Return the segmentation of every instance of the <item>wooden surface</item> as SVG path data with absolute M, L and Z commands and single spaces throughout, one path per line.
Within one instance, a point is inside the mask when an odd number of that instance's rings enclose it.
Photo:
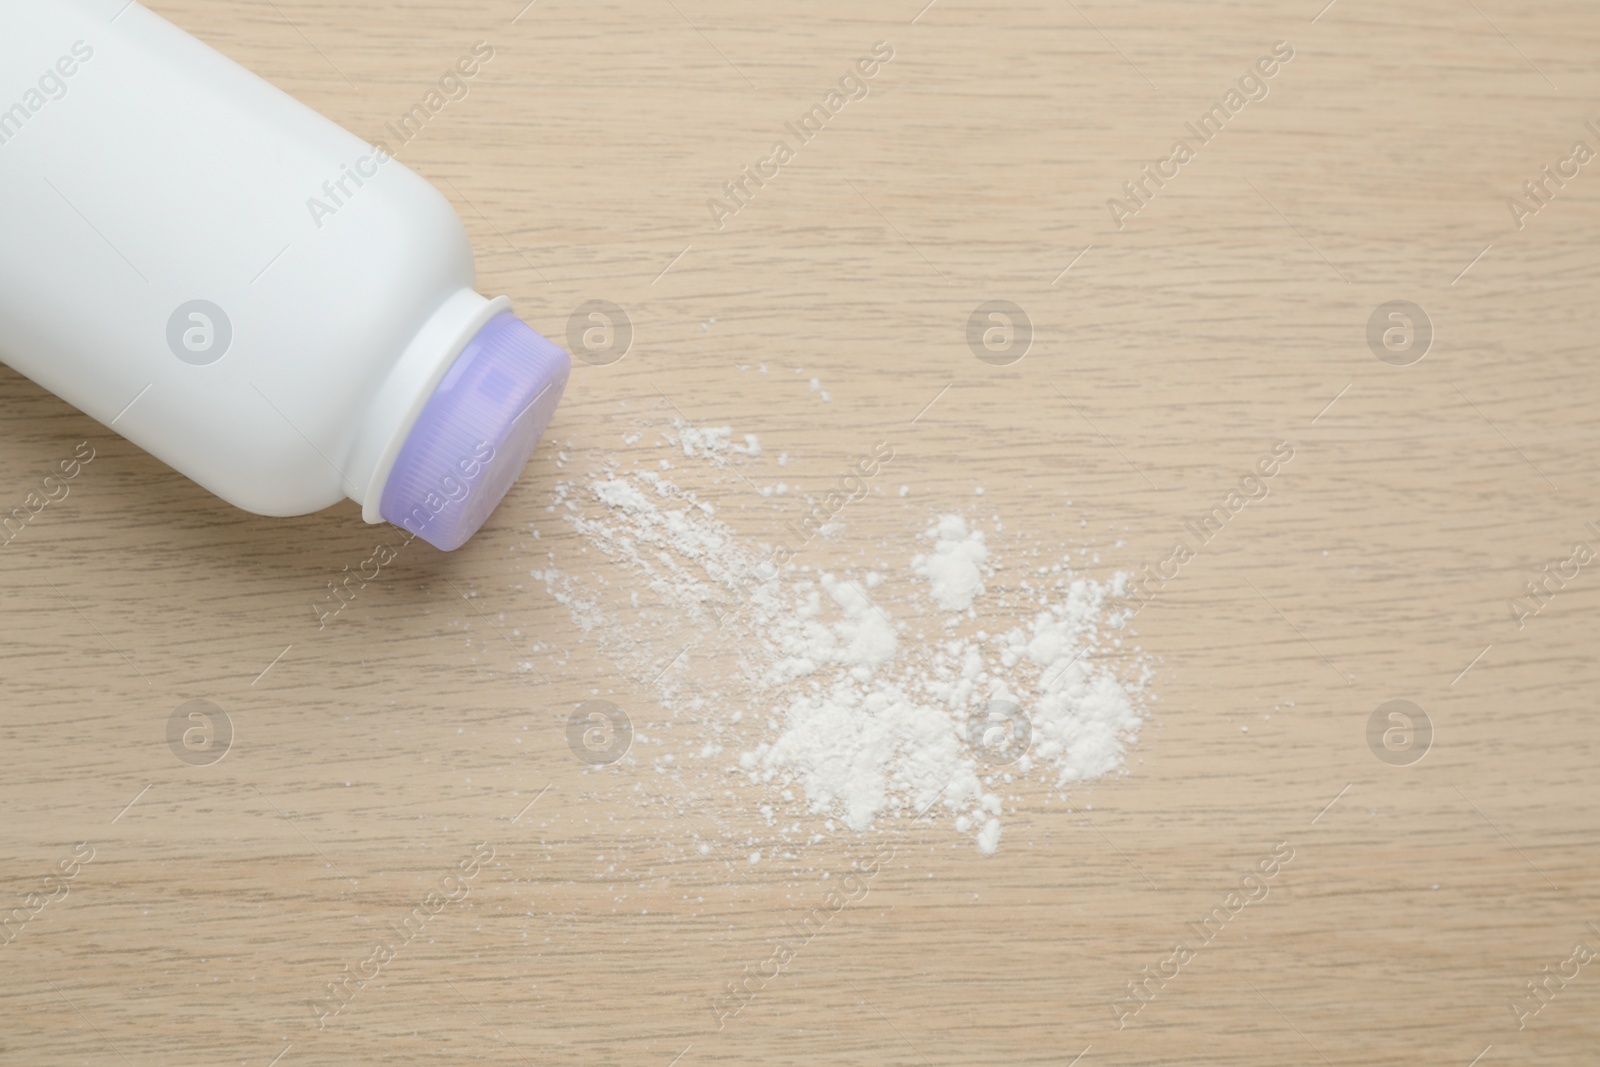
M 471 90 L 398 154 L 457 204 L 477 247 L 481 283 L 555 339 L 588 299 L 625 307 L 637 336 L 615 366 L 579 366 L 548 443 L 483 533 L 453 556 L 412 545 L 326 630 L 308 606 L 388 535 L 348 506 L 290 521 L 241 514 L 12 372 L 0 370 L 0 489 L 7 511 L 86 440 L 95 460 L 0 556 L 4 604 L 0 888 L 15 908 L 85 841 L 94 858 L 0 950 L 0 1061 L 9 1064 L 1143 1064 L 1593 1064 L 1600 1041 L 1600 966 L 1584 968 L 1520 1029 L 1509 1002 L 1599 934 L 1595 573 L 1586 567 L 1520 629 L 1506 604 L 1595 521 L 1597 175 L 1585 168 L 1519 231 L 1505 201 L 1592 133 L 1600 11 L 1572 1 L 1534 7 L 1491 0 L 1221 2 L 739 5 L 712 0 L 429 2 L 162 0 L 152 7 L 353 131 L 374 139 L 479 39 L 496 50 Z M 1135 621 L 1160 697 L 1126 775 L 1079 792 L 1093 822 L 1030 786 L 992 858 L 940 827 L 898 825 L 753 867 L 692 849 L 702 819 L 734 833 L 759 821 L 732 792 L 717 810 L 682 811 L 651 796 L 648 764 L 589 771 L 568 752 L 562 724 L 573 701 L 608 692 L 650 722 L 648 688 L 614 672 L 527 569 L 601 567 L 546 509 L 554 480 L 593 466 L 629 430 L 659 430 L 674 416 L 663 395 L 691 418 L 729 424 L 792 456 L 792 480 L 821 486 L 849 452 L 892 434 L 910 497 L 874 496 L 818 562 L 903 540 L 938 508 L 982 505 L 1041 543 L 1100 551 L 1103 572 L 1162 561 L 1186 518 L 1209 510 L 1280 440 L 1296 457 Z M 720 1031 L 708 1004 L 877 839 L 897 848 L 870 891 Z M 305 1004 L 482 842 L 494 849 L 469 889 L 321 1031 Z M 1295 58 L 1120 231 L 1105 204 L 1281 40 Z M 882 39 L 896 58 L 719 231 L 706 204 Z M 1282 841 L 1295 851 L 1262 902 L 1248 907 L 1119 1031 L 1113 1003 Z M 1016 302 L 1036 330 L 1027 358 L 1004 368 L 978 361 L 964 339 L 969 315 L 989 299 Z M 1437 733 L 1426 759 L 1392 767 L 1367 747 L 1368 717 L 1392 698 L 1422 707 Z M 1437 335 L 1420 363 L 1390 366 L 1367 346 L 1367 319 L 1391 299 L 1422 306 Z M 167 747 L 168 718 L 196 698 L 225 709 L 235 736 L 220 763 L 188 766 Z M 731 489 L 721 514 L 757 540 L 787 516 Z

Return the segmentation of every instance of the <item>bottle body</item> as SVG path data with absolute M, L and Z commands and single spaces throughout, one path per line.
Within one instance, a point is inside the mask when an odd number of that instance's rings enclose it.
M 509 305 L 476 295 L 470 244 L 449 201 L 380 146 L 369 145 L 147 10 L 124 0 L 0 0 L 0 202 L 10 206 L 0 228 L 0 359 L 236 506 L 265 515 L 304 514 L 349 497 L 377 522 L 384 485 L 418 415 L 472 338 Z M 541 404 L 553 409 L 570 364 L 545 349 Z

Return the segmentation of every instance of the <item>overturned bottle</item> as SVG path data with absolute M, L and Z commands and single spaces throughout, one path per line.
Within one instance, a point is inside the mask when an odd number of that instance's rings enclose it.
M 240 509 L 271 516 L 309 514 L 349 496 L 369 523 L 394 522 L 444 551 L 456 549 L 476 532 L 519 476 L 562 396 L 570 371 L 569 355 L 511 314 L 509 299 L 479 296 L 467 233 L 446 198 L 379 144 L 364 142 L 144 8 L 127 0 L 0 0 L 0 313 L 0 359 Z M 493 54 L 481 44 L 463 68 Z

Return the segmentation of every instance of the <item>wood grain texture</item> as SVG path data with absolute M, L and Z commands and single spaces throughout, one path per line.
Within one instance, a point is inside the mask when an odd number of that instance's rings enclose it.
M 7 640 L 0 652 L 0 888 L 10 909 L 85 841 L 94 859 L 0 951 L 0 1062 L 19 1064 L 1060 1064 L 1593 1064 L 1600 1040 L 1600 968 L 1586 968 L 1520 1029 L 1508 1003 L 1582 941 L 1600 946 L 1596 573 L 1586 569 L 1520 629 L 1506 603 L 1597 521 L 1594 338 L 1600 176 L 1587 167 L 1519 230 L 1505 201 L 1594 132 L 1600 11 L 1574 0 L 1531 8 L 1494 0 L 1247 2 L 1041 2 L 740 5 L 717 0 L 366 2 L 160 0 L 149 6 L 360 135 L 376 139 L 479 39 L 496 58 L 399 156 L 451 197 L 473 237 L 484 292 L 509 294 L 531 324 L 555 339 L 587 299 L 624 306 L 637 337 L 615 366 L 579 366 L 549 439 L 482 535 L 451 556 L 414 544 L 324 630 L 308 605 L 387 535 L 348 505 L 290 521 L 241 514 L 9 370 L 0 373 L 0 510 L 9 510 L 82 440 L 97 458 L 0 556 Z M 616 672 L 527 571 L 549 557 L 568 570 L 601 565 L 548 514 L 558 441 L 581 470 L 635 429 L 667 426 L 672 408 L 759 435 L 802 485 L 830 479 L 845 453 L 890 437 L 909 498 L 876 494 L 815 561 L 842 566 L 903 542 L 937 509 L 981 506 L 1036 543 L 1099 551 L 1102 571 L 1153 564 L 1279 440 L 1296 458 L 1136 619 L 1160 697 L 1127 775 L 1082 792 L 1088 815 L 1026 788 L 998 856 L 984 858 L 940 828 L 891 826 L 895 860 L 751 1005 L 719 1031 L 708 1004 L 871 844 L 842 840 L 758 865 L 692 848 L 705 826 L 761 832 L 734 794 L 694 811 L 657 796 L 648 764 L 587 771 L 562 739 L 567 707 L 600 690 L 655 728 L 647 687 Z M 449 906 L 323 1030 L 305 1005 L 482 842 L 496 850 L 463 902 Z M 882 39 L 896 58 L 720 230 L 705 204 Z M 1106 205 L 1280 40 L 1296 55 L 1120 230 Z M 1244 910 L 1119 1030 L 1113 1004 L 1281 841 L 1295 850 L 1265 900 Z M 1408 768 L 1376 760 L 1364 736 L 1373 709 L 1397 697 L 1423 706 L 1437 730 L 1432 752 Z M 1026 359 L 994 368 L 967 349 L 968 315 L 995 298 L 1021 305 L 1036 331 Z M 191 698 L 225 708 L 236 735 L 221 763 L 186 766 L 166 746 L 167 719 Z M 1390 299 L 1422 305 L 1437 335 L 1420 363 L 1391 367 L 1367 347 L 1367 319 Z M 769 501 L 713 485 L 723 515 L 754 542 L 789 517 Z

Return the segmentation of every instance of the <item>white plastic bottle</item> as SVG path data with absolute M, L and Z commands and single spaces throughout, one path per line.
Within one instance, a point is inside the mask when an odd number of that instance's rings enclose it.
M 462 224 L 444 196 L 379 146 L 369 145 L 139 5 L 125 0 L 0 0 L 0 359 L 239 508 L 266 515 L 304 515 L 350 496 L 369 522 L 393 521 L 442 549 L 455 549 L 477 530 L 519 475 L 565 388 L 571 360 L 509 312 L 509 300 L 476 294 L 471 250 Z

